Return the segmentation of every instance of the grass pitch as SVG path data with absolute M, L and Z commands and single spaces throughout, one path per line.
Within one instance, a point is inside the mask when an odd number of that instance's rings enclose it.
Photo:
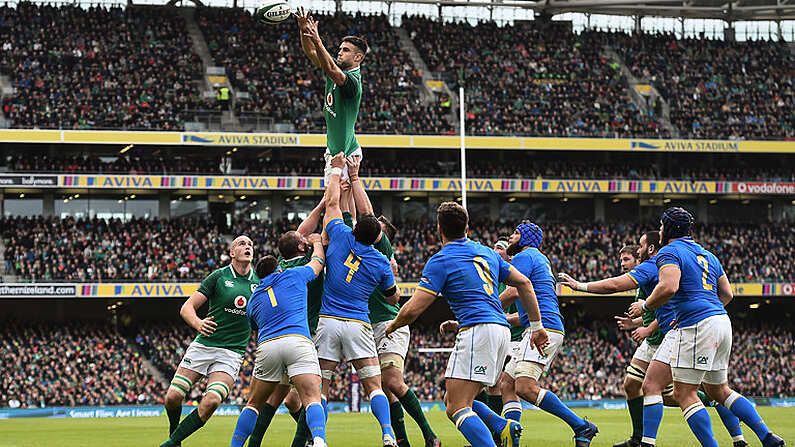
M 164 416 L 159 418 L 57 419 L 36 418 L 0 420 L 0 447 L 41 447 L 45 446 L 72 447 L 120 447 L 157 446 L 166 439 L 168 420 Z M 332 447 L 376 447 L 381 445 L 376 421 L 371 414 L 330 414 L 327 442 Z M 560 447 L 573 445 L 571 429 L 554 417 L 539 411 L 525 411 L 522 418 L 524 429 L 521 446 Z M 609 446 L 628 437 L 630 430 L 629 414 L 624 410 L 578 410 L 577 413 L 599 425 L 600 433 L 593 442 L 592 446 Z M 207 425 L 183 443 L 183 447 L 220 447 L 229 445 L 236 417 L 213 417 Z M 657 445 L 679 447 L 698 446 L 696 439 L 689 430 L 678 409 L 666 409 Z M 791 444 L 795 443 L 795 408 L 760 407 L 759 411 L 769 426 Z M 467 443 L 441 410 L 426 413 L 433 428 L 445 447 L 463 446 Z M 289 415 L 277 415 L 263 441 L 263 446 L 290 446 L 295 424 Z M 709 410 L 717 440 L 721 446 L 731 446 L 732 442 L 714 410 Z M 412 446 L 424 446 L 420 432 L 407 414 L 406 421 Z M 752 431 L 743 425 L 746 438 L 752 446 L 761 445 Z

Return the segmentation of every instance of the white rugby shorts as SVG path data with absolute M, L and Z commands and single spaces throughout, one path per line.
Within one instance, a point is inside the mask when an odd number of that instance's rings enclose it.
M 195 341 L 193 341 L 187 349 L 179 365 L 181 367 L 198 373 L 203 376 L 207 376 L 214 372 L 224 372 L 228 374 L 233 378 L 237 378 L 241 366 L 243 362 L 243 356 L 231 350 L 223 348 L 206 346 Z
M 650 345 L 645 339 L 638 347 L 633 355 L 632 359 L 638 360 L 645 363 L 649 364 L 653 360 L 656 353 L 660 345 Z
M 524 333 L 518 349 L 517 355 L 512 357 L 506 368 L 506 373 L 516 379 L 516 368 L 520 362 L 533 362 L 544 366 L 544 371 L 548 370 L 562 346 L 565 337 L 562 333 L 548 330 L 549 342 L 543 353 L 539 353 L 536 347 L 532 345 L 530 340 L 532 332 L 527 328 Z
M 652 358 L 652 359 L 663 363 L 667 365 L 671 365 L 671 357 L 676 343 L 677 329 L 670 329 L 665 335 L 662 342 L 658 347 Z
M 508 353 L 510 341 L 510 331 L 508 327 L 497 324 L 477 324 L 462 329 L 458 332 L 453 350 L 448 361 L 445 377 L 472 381 L 481 383 L 487 386 L 492 386 L 496 384 L 503 367 L 505 359 Z
M 715 385 L 727 383 L 727 372 L 732 343 L 732 328 L 730 319 L 727 314 L 710 316 L 692 326 L 680 328 L 676 331 L 676 338 L 671 358 L 672 373 L 674 381 L 692 384 L 705 383 Z
M 325 163 L 324 174 L 325 184 L 327 185 L 329 182 L 331 173 L 330 172 L 332 167 L 331 164 L 331 159 L 333 158 L 328 148 L 327 147 L 324 156 Z M 363 157 L 363 152 L 361 147 L 352 153 L 349 157 L 359 157 L 360 161 Z M 349 178 L 348 167 L 346 163 L 342 169 L 343 171 L 341 176 L 341 180 Z
M 254 377 L 260 380 L 271 382 L 284 382 L 283 378 L 286 374 L 289 378 L 303 374 L 312 374 L 320 376 L 320 370 L 317 353 L 314 344 L 307 338 L 297 335 L 292 335 L 273 339 L 263 342 L 257 347 L 254 368 Z
M 356 320 L 346 320 L 325 316 L 320 316 L 314 340 L 319 358 L 337 362 L 368 358 L 377 358 L 377 353 L 374 338 L 373 330 L 370 324 Z
M 386 328 L 390 321 L 383 321 L 373 325 L 373 330 L 377 353 L 379 356 L 384 354 L 393 353 L 399 355 L 405 359 L 407 354 L 410 337 L 410 331 L 408 326 L 404 326 L 398 329 L 387 337 L 385 333 Z

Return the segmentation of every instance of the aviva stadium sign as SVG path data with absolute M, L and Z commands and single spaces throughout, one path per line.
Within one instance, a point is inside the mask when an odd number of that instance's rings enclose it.
M 261 147 L 308 147 L 321 148 L 326 146 L 326 136 L 322 134 L 309 134 L 206 132 L 116 131 L 66 130 L 24 130 L 2 129 L 0 133 L 0 142 L 11 143 L 115 144 L 184 146 Z M 470 136 L 465 139 L 467 149 L 553 150 L 656 152 L 711 152 L 788 153 L 795 152 L 795 141 L 746 141 L 724 140 L 648 139 L 559 138 L 539 137 L 504 137 Z M 448 135 L 387 135 L 361 134 L 356 137 L 363 147 L 433 149 L 455 149 L 460 147 L 460 137 Z

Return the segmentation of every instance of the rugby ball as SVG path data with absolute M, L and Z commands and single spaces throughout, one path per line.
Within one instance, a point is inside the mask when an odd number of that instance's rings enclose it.
M 291 11 L 288 3 L 283 0 L 265 0 L 256 10 L 255 15 L 260 22 L 266 24 L 277 24 L 285 20 L 290 17 Z

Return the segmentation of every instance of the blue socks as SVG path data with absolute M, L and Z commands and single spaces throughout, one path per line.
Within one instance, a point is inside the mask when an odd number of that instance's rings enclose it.
M 765 438 L 770 431 L 750 401 L 735 391 L 730 394 L 723 405 L 728 409 L 749 427 L 750 427 L 761 441 Z
M 252 407 L 246 406 L 241 413 L 238 418 L 233 435 L 231 443 L 231 447 L 242 447 L 252 432 L 256 423 L 258 416 L 258 411 Z
M 699 401 L 683 410 L 684 417 L 693 432 L 703 447 L 719 447 L 712 431 L 711 420 L 704 405 Z
M 468 406 L 457 411 L 451 418 L 456 425 L 456 427 L 470 443 L 474 447 L 494 447 L 495 443 L 489 429 L 480 417 Z
M 724 406 L 716 403 L 714 406 L 723 424 L 734 441 L 743 439 L 743 434 L 739 418 Z
M 522 411 L 521 401 L 509 401 L 504 404 L 503 409 L 503 418 L 519 422 L 521 417 Z
M 661 395 L 643 396 L 643 432 L 641 441 L 644 443 L 655 444 L 657 435 L 663 414 L 663 399 Z
M 321 395 L 321 403 L 324 413 L 326 422 L 328 419 L 328 415 L 327 400 L 325 396 L 323 395 Z
M 545 411 L 558 417 L 568 424 L 572 429 L 576 433 L 587 426 L 587 422 L 578 416 L 562 403 L 554 393 L 548 390 L 542 389 L 539 392 L 535 405 Z
M 473 401 L 472 409 L 476 414 L 488 427 L 493 433 L 501 434 L 508 422 L 506 419 L 504 419 L 498 415 L 485 404 L 479 401 Z
M 319 402 L 312 402 L 306 409 L 306 422 L 312 434 L 312 439 L 319 437 L 325 441 L 326 420 L 326 416 L 324 412 L 324 407 Z
M 391 421 L 388 400 L 382 390 L 374 390 L 370 395 L 370 405 L 373 413 L 379 422 L 382 428 L 382 434 L 384 435 L 389 434 L 394 440 L 395 438 L 391 425 Z

